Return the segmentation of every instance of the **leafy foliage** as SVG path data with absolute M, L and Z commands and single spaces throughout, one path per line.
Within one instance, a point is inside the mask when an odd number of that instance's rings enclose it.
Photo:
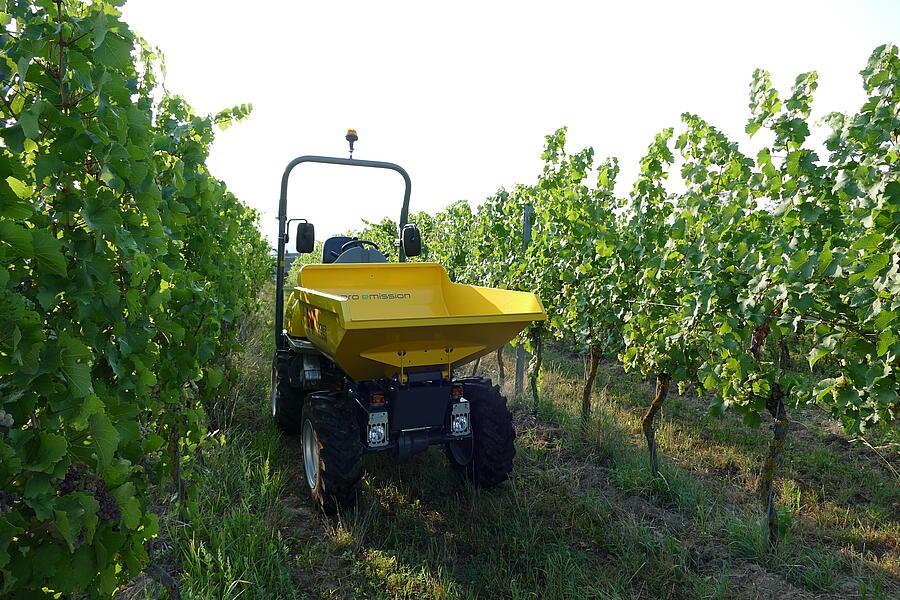
M 267 245 L 257 230 L 257 216 L 208 173 L 205 163 L 215 126 L 225 126 L 249 113 L 245 105 L 211 116 L 196 115 L 182 99 L 162 94 L 158 85 L 159 57 L 121 21 L 116 2 L 10 1 L 0 3 L 0 289 L 0 409 L 9 416 L 0 428 L 0 485 L 4 497 L 0 519 L 0 595 L 42 591 L 111 595 L 120 580 L 140 570 L 147 558 L 143 543 L 156 534 L 156 519 L 147 507 L 147 491 L 179 470 L 205 436 L 203 406 L 229 375 L 221 359 L 234 345 L 238 322 L 270 268 Z
M 743 154 L 736 143 L 698 116 L 684 113 L 681 128 L 661 131 L 647 150 L 630 196 L 618 199 L 613 192 L 619 164 L 612 158 L 594 166 L 592 148 L 567 155 L 564 128 L 545 138 L 544 168 L 535 185 L 500 191 L 471 211 L 456 204 L 433 218 L 442 233 L 427 240 L 433 257 L 468 257 L 468 264 L 453 262 L 458 278 L 472 283 L 532 290 L 540 294 L 550 316 L 550 332 L 579 351 L 597 345 L 619 354 L 625 367 L 649 374 L 667 374 L 678 382 L 715 392 L 712 409 L 735 408 L 752 424 L 759 422 L 773 388 L 781 389 L 793 407 L 817 402 L 852 431 L 893 424 L 900 416 L 898 366 L 900 351 L 900 240 L 900 163 L 900 85 L 900 62 L 896 45 L 876 47 L 862 76 L 868 99 L 854 115 L 829 114 L 828 158 L 822 159 L 809 141 L 813 127 L 809 121 L 817 79 L 815 72 L 798 75 L 789 97 L 783 99 L 764 70 L 754 72 L 747 133 L 769 137 L 755 160 Z M 521 215 L 525 204 L 534 207 L 534 236 L 523 260 L 521 246 Z M 596 173 L 596 185 L 588 186 L 588 173 Z

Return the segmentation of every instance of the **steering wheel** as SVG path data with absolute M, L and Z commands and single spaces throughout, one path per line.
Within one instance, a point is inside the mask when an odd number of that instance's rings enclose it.
M 340 257 L 340 254 L 349 249 L 355 247 L 363 247 L 366 245 L 370 245 L 376 250 L 380 250 L 377 244 L 371 241 L 367 240 L 351 239 L 343 244 L 338 252 L 332 251 L 329 253 L 335 258 Z

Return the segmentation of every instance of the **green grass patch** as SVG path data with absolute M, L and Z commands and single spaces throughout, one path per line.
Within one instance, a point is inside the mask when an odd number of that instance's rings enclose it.
M 651 475 L 639 419 L 651 395 L 650 385 L 605 365 L 595 388 L 592 421 L 586 425 L 579 419 L 582 364 L 568 356 L 549 355 L 538 404 L 516 402 L 517 450 L 513 480 L 490 492 L 475 490 L 452 474 L 440 449 L 434 448 L 399 466 L 383 455 L 369 456 L 358 509 L 331 519 L 312 509 L 302 477 L 298 441 L 277 434 L 267 416 L 270 324 L 266 307 L 245 325 L 246 351 L 230 359 L 237 375 L 230 394 L 210 408 L 211 420 L 225 434 L 223 444 L 207 449 L 199 476 L 189 483 L 191 501 L 181 511 L 169 509 L 155 559 L 176 573 L 186 598 L 605 598 L 759 598 L 796 593 L 883 598 L 899 596 L 898 487 L 885 470 L 852 447 L 822 445 L 829 433 L 793 431 L 777 493 L 783 529 L 779 551 L 768 550 L 759 502 L 754 494 L 755 476 L 769 440 L 767 428 L 750 429 L 731 416 L 712 418 L 699 399 L 673 395 L 658 419 L 661 477 Z M 131 598 L 164 598 L 163 589 L 145 581 L 122 593 Z M 495 372 L 493 356 L 482 360 L 482 372 Z

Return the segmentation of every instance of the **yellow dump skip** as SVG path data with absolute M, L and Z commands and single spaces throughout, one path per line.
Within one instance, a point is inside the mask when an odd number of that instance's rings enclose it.
M 495 350 L 514 337 L 532 321 L 547 319 L 540 300 L 532 293 L 480 287 L 452 283 L 442 265 L 427 263 L 347 264 L 307 265 L 300 270 L 299 281 L 287 303 L 286 319 L 288 334 L 297 337 L 305 337 L 333 359 L 353 379 L 362 380 L 399 375 L 409 367 L 441 366 L 443 370 L 468 362 Z

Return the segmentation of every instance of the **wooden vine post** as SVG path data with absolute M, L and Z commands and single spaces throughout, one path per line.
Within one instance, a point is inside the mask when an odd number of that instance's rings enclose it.
M 517 398 L 521 397 L 524 392 L 525 367 L 527 359 L 526 355 L 526 351 L 523 345 L 519 344 L 516 350 L 516 361 L 515 384 L 514 394 Z M 523 237 L 522 254 L 524 255 L 531 241 L 532 233 L 533 207 L 530 205 L 525 205 L 523 212 Z

